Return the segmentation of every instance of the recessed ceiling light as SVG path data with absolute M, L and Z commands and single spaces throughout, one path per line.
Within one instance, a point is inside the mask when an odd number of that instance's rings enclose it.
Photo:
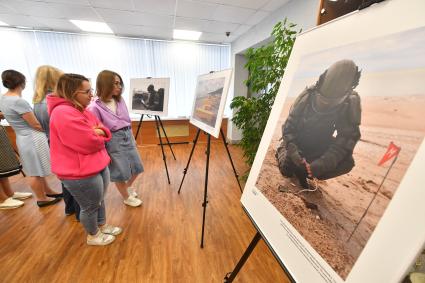
M 0 21 L 0 26 L 10 26 L 8 24 L 2 21 Z
M 113 32 L 107 24 L 103 22 L 88 21 L 78 20 L 70 20 L 70 22 L 71 22 L 82 30 L 84 31 L 91 32 L 106 33 L 110 33 L 112 34 Z
M 174 29 L 173 33 L 173 37 L 174 39 L 191 40 L 198 40 L 200 37 L 202 33 L 202 32 L 195 31 L 185 30 Z

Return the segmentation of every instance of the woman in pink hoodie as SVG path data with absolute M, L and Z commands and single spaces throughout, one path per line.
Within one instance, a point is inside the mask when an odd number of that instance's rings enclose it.
M 122 232 L 121 228 L 106 224 L 104 196 L 109 183 L 109 173 L 108 166 L 110 159 L 105 148 L 105 142 L 111 139 L 111 132 L 100 123 L 96 117 L 86 109 L 92 98 L 92 90 L 88 79 L 83 76 L 75 74 L 64 74 L 59 78 L 56 94 L 47 96 L 47 104 L 50 117 L 50 145 L 52 170 L 58 177 L 81 207 L 80 220 L 87 233 L 87 245 L 106 245 L 111 243 L 115 240 L 115 236 Z

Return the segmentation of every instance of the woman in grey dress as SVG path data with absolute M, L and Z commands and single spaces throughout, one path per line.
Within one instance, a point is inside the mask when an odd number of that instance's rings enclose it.
M 49 149 L 46 136 L 40 124 L 34 115 L 31 107 L 28 102 L 21 98 L 22 91 L 25 87 L 25 76 L 14 70 L 6 70 L 1 74 L 3 86 L 9 89 L 0 99 L 0 107 L 6 119 L 16 133 L 16 142 L 19 150 L 24 172 L 30 177 L 30 185 L 37 199 L 37 205 L 41 207 L 57 203 L 60 199 L 62 195 L 57 193 L 50 188 L 46 181 L 45 177 L 51 174 Z

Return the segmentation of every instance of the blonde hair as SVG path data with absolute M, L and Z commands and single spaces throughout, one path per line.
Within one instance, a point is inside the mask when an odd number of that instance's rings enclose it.
M 56 92 L 57 96 L 61 97 L 69 101 L 73 104 L 75 108 L 82 112 L 84 108 L 76 99 L 76 95 L 82 84 L 85 81 L 90 82 L 87 78 L 81 75 L 77 74 L 66 73 L 61 76 L 58 81 L 57 86 Z
M 60 77 L 63 73 L 62 71 L 52 66 L 48 65 L 45 65 L 38 67 L 35 77 L 35 90 L 33 98 L 33 103 L 40 103 L 45 97 L 47 93 L 52 92 L 56 90 L 57 83 Z
M 121 82 L 122 89 L 120 95 L 117 97 L 113 97 L 113 99 L 117 101 L 117 102 L 121 100 L 121 97 L 124 85 L 121 77 L 118 73 L 108 70 L 102 70 L 98 75 L 96 81 L 96 94 L 99 98 L 101 100 L 107 103 L 107 99 L 109 95 L 110 96 L 114 88 L 115 75 L 116 76 L 117 76 Z

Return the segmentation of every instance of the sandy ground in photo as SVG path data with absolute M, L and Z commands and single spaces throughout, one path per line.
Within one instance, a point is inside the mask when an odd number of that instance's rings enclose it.
M 269 200 L 309 243 L 342 278 L 346 278 L 363 249 L 400 183 L 425 135 L 425 95 L 412 95 L 396 97 L 362 97 L 362 112 L 361 139 L 357 144 L 354 151 L 354 157 L 356 165 L 350 173 L 336 178 L 324 181 L 319 181 L 319 190 L 315 192 L 299 192 L 300 188 L 295 178 L 283 178 L 278 169 L 275 154 L 281 135 L 281 125 L 286 119 L 291 104 L 295 98 L 288 98 L 284 108 L 262 166 L 256 185 Z M 392 169 L 365 217 L 350 240 L 347 241 L 355 226 L 373 197 L 390 165 L 390 160 L 381 167 L 376 165 L 384 154 L 390 141 L 402 148 L 398 159 Z

